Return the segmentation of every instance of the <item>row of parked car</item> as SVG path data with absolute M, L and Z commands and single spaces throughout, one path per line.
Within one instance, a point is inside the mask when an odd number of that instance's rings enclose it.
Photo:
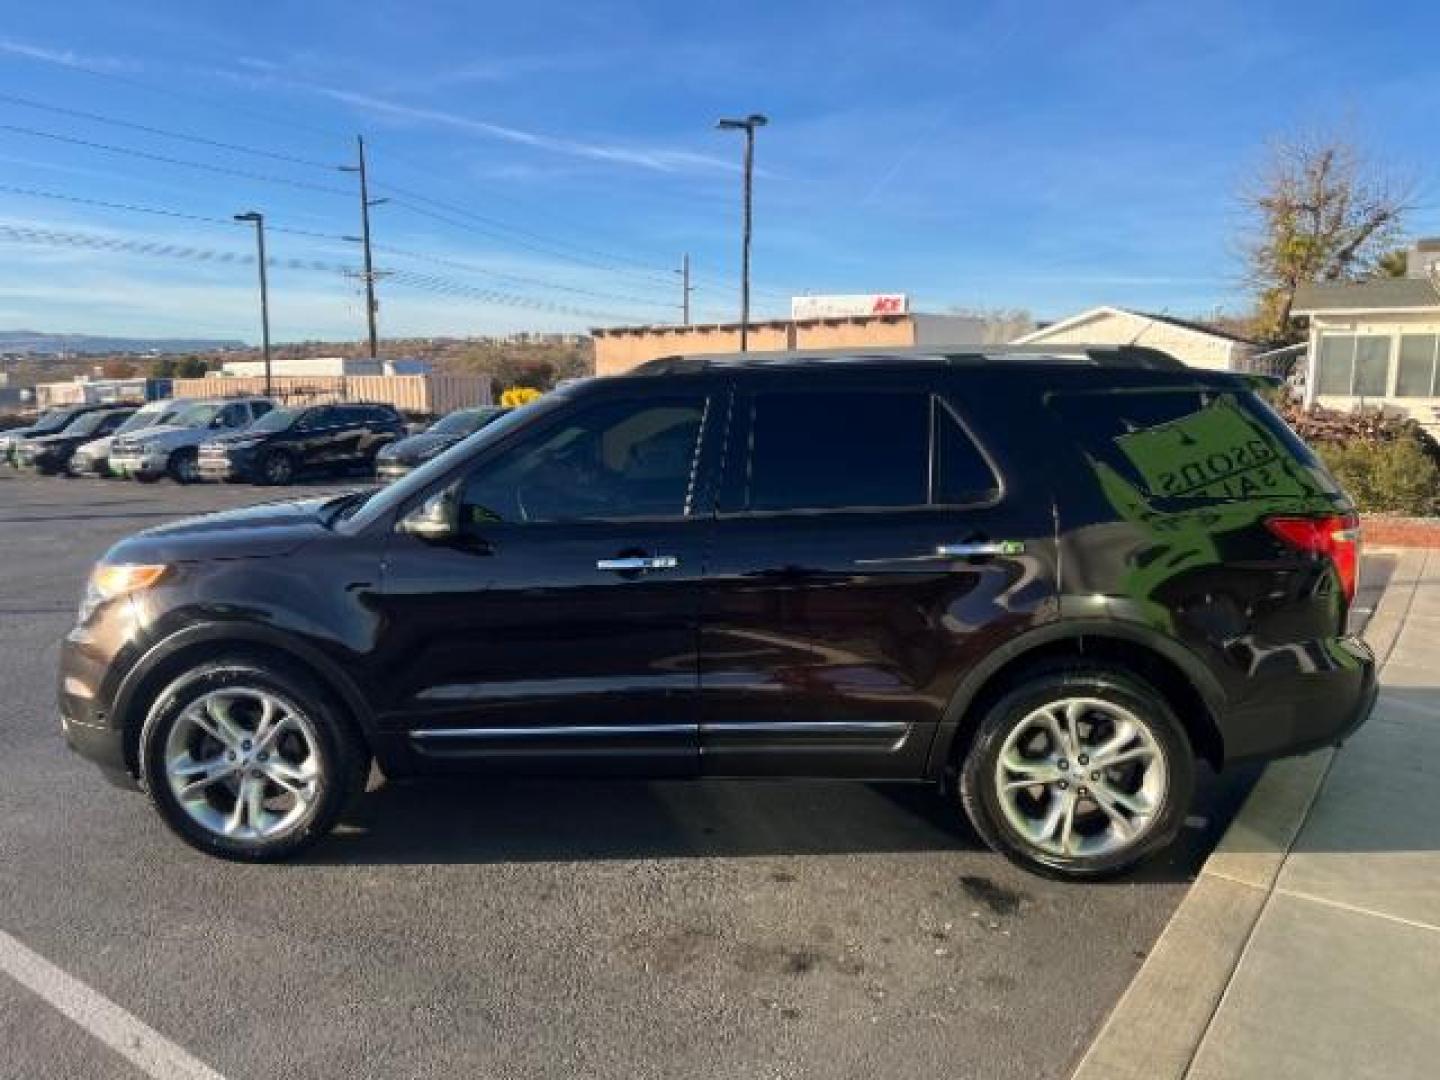
M 356 402 L 283 407 L 264 397 L 224 398 L 180 398 L 137 404 L 89 404 L 68 406 L 47 412 L 29 427 L 0 432 L 0 458 L 13 466 L 51 475 L 126 477 L 149 483 L 167 476 L 176 482 L 227 481 L 282 485 L 308 474 L 370 473 L 383 482 L 395 479 L 497 418 L 505 410 L 477 407 L 453 412 L 414 435 L 402 415 L 389 403 Z

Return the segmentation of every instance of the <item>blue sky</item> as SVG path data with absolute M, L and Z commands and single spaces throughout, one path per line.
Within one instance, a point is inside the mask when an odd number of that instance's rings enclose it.
M 1237 189 L 1263 158 L 1266 139 L 1298 131 L 1342 131 L 1416 188 L 1412 232 L 1440 235 L 1439 6 L 1426 3 L 848 3 L 494 3 L 397 0 L 235 5 L 73 0 L 64 4 L 11 4 L 0 32 L 0 329 L 257 337 L 253 267 L 200 253 L 250 253 L 252 235 L 229 216 L 256 207 L 271 221 L 273 335 L 279 340 L 361 337 L 364 311 L 344 267 L 358 265 L 355 178 L 330 167 L 351 160 L 355 133 L 367 136 L 374 192 L 393 200 L 372 213 L 381 281 L 381 332 L 470 334 L 676 319 L 680 253 L 693 256 L 698 318 L 730 318 L 737 310 L 739 137 L 712 129 L 715 117 L 763 110 L 772 120 L 759 138 L 754 265 L 758 314 L 782 314 L 792 292 L 908 291 L 918 309 L 1018 307 L 1053 318 L 1102 302 L 1191 316 L 1244 307 L 1236 249 Z M 19 190 L 137 206 L 218 221 L 147 214 L 23 193 Z M 162 130 L 232 144 L 272 156 L 170 138 Z M 145 244 L 191 249 L 188 258 L 140 253 Z

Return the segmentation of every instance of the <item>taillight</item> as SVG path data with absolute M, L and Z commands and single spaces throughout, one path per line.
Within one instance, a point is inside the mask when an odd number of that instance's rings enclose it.
M 1270 532 L 1295 549 L 1321 554 L 1329 558 L 1335 568 L 1347 601 L 1352 601 L 1356 592 L 1361 541 L 1361 531 L 1358 515 L 1351 513 L 1343 515 L 1330 515 L 1315 517 L 1272 517 L 1265 519 L 1265 524 Z

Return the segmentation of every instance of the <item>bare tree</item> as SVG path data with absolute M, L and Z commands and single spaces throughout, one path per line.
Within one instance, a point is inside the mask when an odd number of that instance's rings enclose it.
M 1255 337 L 1280 344 L 1295 338 L 1290 318 L 1296 289 L 1302 283 L 1359 279 L 1379 272 L 1385 255 L 1400 241 L 1408 194 L 1392 179 L 1379 174 L 1350 143 L 1338 138 L 1295 138 L 1277 141 L 1257 181 L 1242 198 L 1250 218 L 1244 243 L 1248 280 L 1258 293 Z

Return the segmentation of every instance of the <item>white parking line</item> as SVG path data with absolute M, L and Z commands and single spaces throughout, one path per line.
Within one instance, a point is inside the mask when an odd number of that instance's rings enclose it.
M 0 931 L 0 969 L 155 1080 L 225 1080 L 221 1075 L 85 984 L 57 967 L 5 932 Z

